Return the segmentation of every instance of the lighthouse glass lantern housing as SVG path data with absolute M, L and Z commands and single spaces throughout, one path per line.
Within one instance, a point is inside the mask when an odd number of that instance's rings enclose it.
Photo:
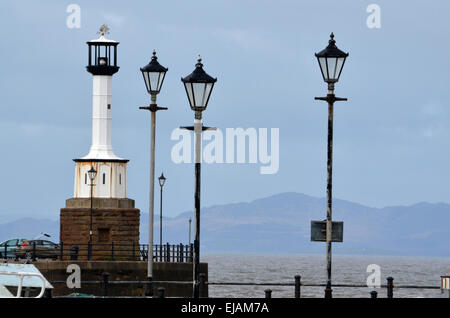
M 199 55 L 198 62 L 194 71 L 189 75 L 181 79 L 184 84 L 186 91 L 190 104 L 192 110 L 197 111 L 202 111 L 206 109 L 209 99 L 215 83 L 217 79 L 210 76 L 203 70 L 203 66 L 201 57 Z
M 101 38 L 87 42 L 89 51 L 88 54 L 88 63 L 87 70 L 94 75 L 112 75 L 118 72 L 119 68 L 117 65 L 117 47 L 119 43 L 115 41 L 111 40 L 105 38 L 105 33 L 108 29 L 104 29 L 100 31 L 101 33 Z
M 151 60 L 149 64 L 144 67 L 140 69 L 143 75 L 145 83 L 148 93 L 152 95 L 155 94 L 159 94 L 165 77 L 165 75 L 168 70 L 168 68 L 163 67 L 157 60 L 156 51 L 153 51 L 153 55 Z
M 330 36 L 329 45 L 325 49 L 320 52 L 315 54 L 318 60 L 324 81 L 329 84 L 338 82 L 340 76 L 347 57 L 349 54 L 342 51 L 337 48 L 333 32 Z

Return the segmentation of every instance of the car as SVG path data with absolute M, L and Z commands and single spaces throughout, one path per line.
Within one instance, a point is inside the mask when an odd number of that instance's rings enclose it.
M 40 259 L 44 259 L 48 258 L 57 259 L 59 254 L 60 254 L 59 245 L 50 241 L 46 240 L 29 240 L 24 242 L 16 251 L 15 254 L 20 258 L 33 259 L 33 256 Z
M 0 258 L 15 258 L 16 256 L 15 252 L 19 246 L 23 244 L 26 240 L 27 239 L 11 239 L 6 241 L 5 241 L 0 244 Z

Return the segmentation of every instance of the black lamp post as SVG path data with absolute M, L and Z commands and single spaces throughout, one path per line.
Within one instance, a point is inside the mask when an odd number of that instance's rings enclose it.
M 189 218 L 189 247 L 191 244 L 191 226 L 192 220 L 193 219 Z
M 92 251 L 93 233 L 93 191 L 94 181 L 96 177 L 97 173 L 97 172 L 92 165 L 91 168 L 88 172 L 88 174 L 90 181 L 90 230 L 89 235 L 88 256 L 88 260 L 90 260 L 92 255 Z
M 146 88 L 151 97 L 151 102 L 149 106 L 139 108 L 142 109 L 149 110 L 151 114 L 151 128 L 150 161 L 150 184 L 149 207 L 149 238 L 148 261 L 147 276 L 148 274 L 148 283 L 146 293 L 147 296 L 153 296 L 153 289 L 152 285 L 153 275 L 153 248 L 154 226 L 154 195 L 155 163 L 155 138 L 156 116 L 156 112 L 159 110 L 165 110 L 168 108 L 162 107 L 158 107 L 156 103 L 157 96 L 161 89 L 166 73 L 169 70 L 158 63 L 155 50 L 153 51 L 153 55 L 149 64 L 140 69 L 142 73 L 145 82 Z
M 326 231 L 327 275 L 327 282 L 325 292 L 325 298 L 332 298 L 331 272 L 332 250 L 332 161 L 333 139 L 333 114 L 334 102 L 339 101 L 345 101 L 348 99 L 336 97 L 334 93 L 334 85 L 338 81 L 347 57 L 349 54 L 342 51 L 337 48 L 333 32 L 330 36 L 329 44 L 325 49 L 320 52 L 315 54 L 318 60 L 322 75 L 324 80 L 328 85 L 328 93 L 326 97 L 316 97 L 315 100 L 322 100 L 328 102 L 328 139 L 327 162 L 327 208 Z
M 163 187 L 165 183 L 166 179 L 164 176 L 163 172 L 159 178 L 160 190 L 160 260 L 162 261 L 162 221 L 162 203 Z
M 203 126 L 202 119 L 202 113 L 207 107 L 209 99 L 215 83 L 217 79 L 210 76 L 204 71 L 201 57 L 199 55 L 195 70 L 189 75 L 181 79 L 184 84 L 191 109 L 195 112 L 194 127 L 182 127 L 194 131 L 195 139 L 195 169 L 194 222 L 194 244 L 193 277 L 194 278 L 193 293 L 193 298 L 199 298 L 199 274 L 200 252 L 200 207 L 201 161 L 201 137 L 202 131 L 210 128 Z

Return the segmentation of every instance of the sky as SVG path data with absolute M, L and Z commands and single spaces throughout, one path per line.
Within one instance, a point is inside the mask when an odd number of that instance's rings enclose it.
M 333 0 L 273 1 L 206 1 L 119 1 L 53 0 L 41 1 L 1 0 L 0 5 L 0 108 L 1 190 L 0 223 L 27 216 L 58 219 L 60 209 L 73 194 L 75 158 L 87 155 L 91 142 L 92 77 L 85 69 L 87 62 L 87 41 L 97 38 L 100 25 L 107 23 L 111 30 L 108 37 L 120 42 L 118 50 L 120 71 L 113 77 L 113 145 L 116 155 L 130 160 L 128 167 L 128 195 L 143 212 L 148 211 L 149 173 L 149 113 L 138 109 L 150 103 L 139 68 L 149 63 L 153 49 L 157 50 L 160 63 L 169 69 L 157 103 L 170 109 L 157 113 L 156 175 L 163 172 L 167 179 L 164 189 L 164 216 L 174 216 L 193 209 L 194 164 L 172 162 L 171 151 L 176 143 L 170 136 L 175 128 L 192 124 L 194 117 L 180 79 L 193 71 L 197 56 L 202 55 L 205 72 L 218 79 L 203 117 L 205 125 L 221 128 L 279 128 L 279 171 L 274 174 L 260 174 L 260 164 L 202 164 L 202 206 L 250 201 L 283 192 L 298 192 L 324 198 L 326 191 L 327 105 L 313 98 L 327 94 L 314 53 L 324 49 L 332 31 L 339 48 L 350 54 L 336 88 L 336 95 L 349 100 L 335 104 L 334 128 L 333 196 L 373 207 L 408 205 L 424 201 L 449 203 L 449 149 L 450 100 L 448 89 L 450 73 L 449 43 L 450 3 L 444 0 L 429 1 Z M 80 28 L 69 28 L 67 7 L 74 3 L 80 7 Z M 377 4 L 380 11 L 380 28 L 369 28 L 367 7 Z M 155 206 L 159 208 L 159 196 L 155 195 Z

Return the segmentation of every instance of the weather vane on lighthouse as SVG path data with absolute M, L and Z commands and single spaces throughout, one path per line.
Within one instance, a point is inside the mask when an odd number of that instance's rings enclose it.
M 99 32 L 96 33 L 101 34 L 101 36 L 105 36 L 103 35 L 108 34 L 111 32 L 109 32 L 110 30 L 109 26 L 105 24 L 104 24 L 100 27 Z

